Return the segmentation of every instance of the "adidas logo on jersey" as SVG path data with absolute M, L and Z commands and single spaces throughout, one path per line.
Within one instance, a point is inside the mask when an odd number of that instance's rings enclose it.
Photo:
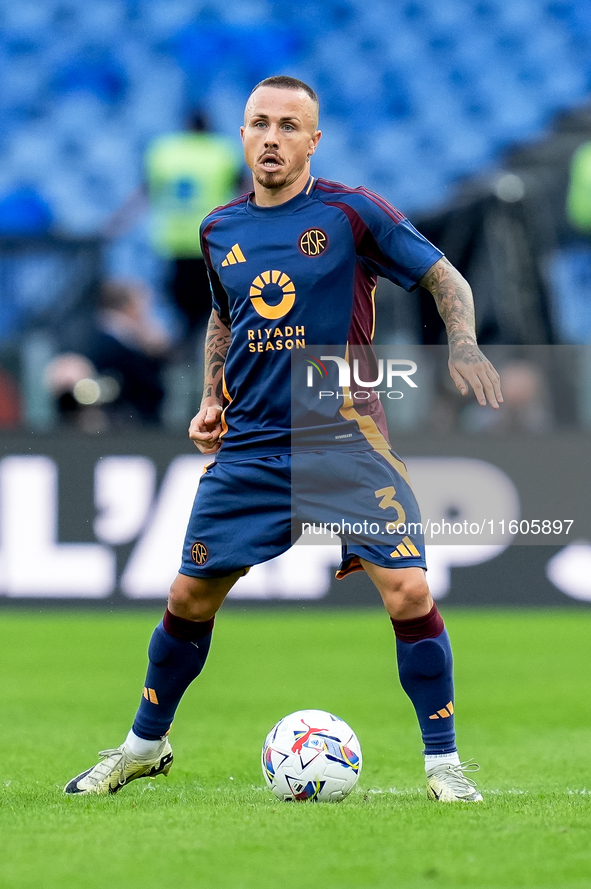
M 402 541 L 390 555 L 392 558 L 405 557 L 416 557 L 420 556 L 420 553 L 409 537 L 405 536 Z
M 230 250 L 221 264 L 223 268 L 224 267 L 238 263 L 243 263 L 247 261 L 243 254 L 238 243 L 236 243 Z

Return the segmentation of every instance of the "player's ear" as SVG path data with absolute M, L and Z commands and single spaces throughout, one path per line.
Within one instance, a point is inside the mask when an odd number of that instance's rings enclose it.
M 241 125 L 240 130 L 240 136 L 243 143 L 244 141 L 245 127 Z
M 308 155 L 310 157 L 315 151 L 322 134 L 320 130 L 317 130 L 311 138 L 310 143 Z

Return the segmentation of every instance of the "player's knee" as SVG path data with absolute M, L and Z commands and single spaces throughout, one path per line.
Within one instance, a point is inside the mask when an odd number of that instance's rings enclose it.
M 200 622 L 210 620 L 217 612 L 223 603 L 225 597 L 237 579 L 244 572 L 236 572 L 235 575 L 219 578 L 199 578 L 186 575 L 178 574 L 170 588 L 169 605 L 174 614 L 186 619 Z
M 391 618 L 401 619 L 417 617 L 427 613 L 432 605 L 429 589 L 423 574 L 410 576 L 393 571 L 392 581 L 386 589 L 382 590 L 382 595 L 386 609 Z
M 174 613 L 187 619 L 197 621 L 205 621 L 213 617 L 218 609 L 207 594 L 207 588 L 203 583 L 202 579 L 189 577 L 185 575 L 178 575 L 170 588 L 169 603 Z

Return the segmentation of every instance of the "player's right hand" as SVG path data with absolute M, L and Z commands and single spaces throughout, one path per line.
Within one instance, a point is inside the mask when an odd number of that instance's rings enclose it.
M 191 421 L 188 433 L 189 437 L 203 454 L 210 454 L 219 450 L 221 446 L 219 439 L 222 429 L 221 417 L 223 409 L 221 405 L 210 405 L 201 408 L 195 417 Z

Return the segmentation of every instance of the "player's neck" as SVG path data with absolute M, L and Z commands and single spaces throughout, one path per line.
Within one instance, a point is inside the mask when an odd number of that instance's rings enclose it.
M 306 167 L 294 182 L 280 188 L 274 189 L 265 187 L 254 179 L 254 202 L 257 206 L 264 207 L 271 207 L 283 204 L 295 197 L 305 188 L 309 180 L 310 172 L 308 165 Z

